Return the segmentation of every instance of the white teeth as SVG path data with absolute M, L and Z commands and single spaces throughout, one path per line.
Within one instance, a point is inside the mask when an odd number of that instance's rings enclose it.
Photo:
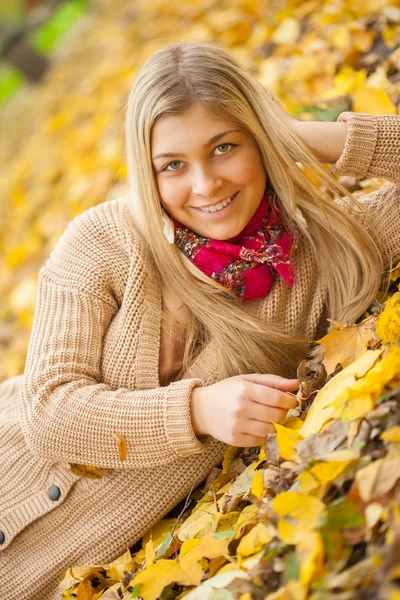
M 224 207 L 232 201 L 232 197 L 229 198 L 215 205 L 208 207 L 201 208 L 202 211 L 205 212 L 214 212 L 222 210 Z

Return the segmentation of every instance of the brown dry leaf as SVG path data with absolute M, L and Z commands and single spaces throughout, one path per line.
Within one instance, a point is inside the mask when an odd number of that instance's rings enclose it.
M 393 488 L 400 477 L 400 444 L 392 444 L 387 455 L 384 459 L 379 459 L 371 463 L 367 466 L 357 472 L 356 478 L 361 498 L 365 503 L 385 495 Z
M 114 437 L 116 441 L 118 448 L 120 461 L 122 462 L 126 459 L 127 451 L 127 444 L 125 438 L 121 435 L 117 433 L 114 433 Z

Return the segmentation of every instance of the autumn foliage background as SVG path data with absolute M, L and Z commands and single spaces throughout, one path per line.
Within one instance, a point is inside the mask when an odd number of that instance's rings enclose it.
M 204 486 L 189 495 L 179 514 L 162 520 L 142 541 L 111 564 L 100 566 L 76 565 L 62 573 L 63 598 L 102 599 L 141 597 L 146 600 L 182 598 L 216 600 L 279 600 L 385 598 L 400 600 L 400 408 L 400 265 L 382 276 L 384 285 L 375 302 L 358 323 L 339 328 L 333 322 L 331 333 L 320 342 L 326 352 L 323 362 L 299 364 L 299 408 L 267 438 L 265 447 L 253 449 L 230 448 L 220 469 L 214 469 Z M 71 220 L 89 207 L 125 193 L 124 106 L 137 71 L 149 55 L 170 41 L 212 41 L 226 48 L 243 63 L 254 70 L 259 80 L 282 100 L 288 111 L 301 120 L 335 120 L 343 110 L 376 114 L 400 114 L 400 3 L 383 0 L 320 1 L 194 0 L 189 4 L 171 0 L 99 0 L 91 2 L 87 13 L 68 34 L 53 57 L 53 64 L 40 84 L 25 88 L 0 111 L 1 210 L 0 217 L 0 381 L 23 372 L 36 297 L 38 271 Z M 379 188 L 383 180 L 359 180 L 340 178 L 348 190 L 369 192 Z M 81 464 L 83 476 L 100 478 L 103 474 Z M 123 460 L 124 440 L 116 439 Z

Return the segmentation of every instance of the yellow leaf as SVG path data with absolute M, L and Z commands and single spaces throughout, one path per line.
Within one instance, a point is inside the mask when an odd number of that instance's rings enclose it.
M 152 537 L 154 546 L 156 548 L 162 543 L 167 533 L 171 533 L 171 532 L 176 521 L 176 519 L 162 519 L 155 525 L 149 530 L 146 533 L 143 537 L 142 544 L 142 549 L 135 554 L 134 557 L 136 563 L 141 564 L 145 559 L 145 548 L 147 543 Z
M 239 517 L 234 527 L 235 534 L 238 534 L 234 537 L 240 536 L 241 531 L 244 526 L 248 523 L 255 521 L 256 517 L 258 513 L 258 509 L 256 505 L 252 504 L 254 505 L 249 505 L 245 506 L 241 512 Z
M 262 472 L 258 471 L 255 471 L 254 474 L 253 481 L 251 485 L 251 489 L 250 490 L 252 494 L 258 498 L 261 498 L 263 493 L 263 484 L 264 486 L 263 476 Z
M 156 554 L 154 546 L 152 539 L 150 539 L 147 543 L 145 547 L 145 554 L 146 568 L 150 566 L 154 563 L 155 556 Z
M 296 546 L 296 554 L 300 567 L 300 581 L 302 585 L 307 586 L 313 581 L 317 579 L 318 575 L 322 572 L 323 567 L 324 551 L 321 535 L 317 532 L 306 531 L 299 541 Z
M 202 571 L 199 566 L 190 573 L 186 573 L 177 562 L 176 560 L 161 559 L 151 566 L 138 572 L 130 583 L 133 588 L 136 584 L 141 584 L 140 591 L 140 596 L 145 600 L 155 600 L 160 597 L 164 587 L 174 582 L 184 585 L 195 586 L 200 584 L 202 575 Z
M 264 461 L 262 460 L 267 460 L 267 457 L 265 451 L 265 447 L 261 445 L 259 454 L 258 459 Z
M 338 74 L 334 78 L 335 87 L 343 94 L 352 94 L 357 88 L 361 86 L 367 77 L 367 73 L 365 69 L 355 71 L 352 67 L 345 65 L 340 68 Z
M 241 513 L 238 511 L 232 511 L 228 513 L 223 513 L 217 512 L 213 514 L 212 521 L 212 532 L 229 531 L 233 531 L 236 523 Z
M 353 461 L 333 462 L 325 462 L 319 461 L 312 466 L 310 470 L 311 475 L 317 480 L 320 484 L 333 481 L 342 473 L 343 473 L 348 466 Z
M 345 406 L 341 415 L 342 420 L 347 423 L 354 420 L 362 418 L 370 412 L 374 408 L 375 404 L 370 393 L 359 394 L 356 398 L 348 399 L 347 405 Z
M 323 426 L 335 414 L 335 406 L 332 405 L 334 401 L 340 397 L 344 392 L 347 397 L 347 389 L 354 385 L 357 377 L 361 377 L 372 367 L 383 350 L 368 350 L 353 363 L 337 374 L 326 383 L 322 390 L 320 390 L 311 406 L 304 423 L 299 433 L 305 438 L 312 434 L 319 432 Z
M 364 376 L 360 378 L 333 401 L 331 406 L 327 405 L 327 409 L 335 407 L 334 418 L 339 418 L 346 415 L 346 410 L 348 418 L 357 418 L 366 414 L 366 407 L 370 410 L 375 406 L 376 401 L 386 385 L 393 381 L 399 380 L 400 372 L 400 349 L 396 344 L 392 344 L 385 358 L 375 364 Z M 355 407 L 353 412 L 351 404 L 355 401 Z
M 334 372 L 336 366 L 340 363 L 343 369 L 353 362 L 367 350 L 368 343 L 374 336 L 373 332 L 368 325 L 356 325 L 335 329 L 317 341 L 325 347 L 325 358 L 323 362 L 327 371 L 328 375 Z
M 199 545 L 201 540 L 197 539 L 189 539 L 183 543 L 180 549 L 179 555 L 181 560 L 189 551 L 190 551 L 195 547 Z
M 145 600 L 156 600 L 160 595 L 165 586 L 174 582 L 181 585 L 196 586 L 200 584 L 202 577 L 207 565 L 203 558 L 209 559 L 228 554 L 228 540 L 224 538 L 215 538 L 212 534 L 200 540 L 189 540 L 182 556 L 175 560 L 161 559 L 149 567 L 137 573 L 130 583 L 132 587 L 140 583 L 142 584 L 140 588 L 140 596 Z
M 264 600 L 288 600 L 288 596 L 286 586 L 280 588 L 274 592 L 271 593 L 266 596 L 265 596 Z
M 272 501 L 272 508 L 280 517 L 278 524 L 278 532 L 282 540 L 289 544 L 295 544 L 300 539 L 304 532 L 313 530 L 317 525 L 321 515 L 325 508 L 324 503 L 316 498 L 296 492 L 288 492 L 279 493 Z
M 380 436 L 381 439 L 388 442 L 400 442 L 400 425 L 395 425 L 382 433 Z
M 262 549 L 271 541 L 272 537 L 268 530 L 267 526 L 263 523 L 259 522 L 241 540 L 237 548 L 238 564 L 241 565 L 241 559 L 242 559 L 258 552 Z
M 271 41 L 277 44 L 295 44 L 301 34 L 301 23 L 297 19 L 293 18 L 286 18 L 277 28 L 274 32 L 271 37 Z
M 191 548 L 184 554 L 182 559 L 179 555 L 178 560 L 182 565 L 195 560 L 199 560 L 203 558 L 211 559 L 216 557 L 228 555 L 229 554 L 228 549 L 229 540 L 224 537 L 215 538 L 213 533 L 199 540 L 199 543 L 193 543 Z M 190 540 L 190 542 L 197 542 L 197 540 Z
M 303 419 L 295 417 L 288 417 L 280 424 L 282 425 L 286 428 L 297 431 L 300 430 L 304 423 Z
M 395 281 L 398 279 L 400 279 L 400 261 L 394 268 L 385 272 L 390 279 L 391 281 Z
M 239 454 L 241 448 L 233 446 L 229 446 L 224 455 L 222 466 L 223 472 L 229 472 L 230 468 L 231 465 L 235 457 Z
M 126 459 L 127 449 L 127 445 L 126 441 L 124 437 L 118 433 L 114 433 L 114 437 L 116 441 L 118 448 L 120 461 L 122 462 Z
M 298 433 L 298 430 L 288 428 L 281 425 L 277 423 L 273 422 L 273 424 L 277 432 L 276 441 L 278 445 L 280 456 L 286 460 L 298 460 L 297 454 L 295 450 L 295 446 L 304 438 Z M 303 425 L 303 422 L 300 424 Z
M 334 47 L 338 49 L 343 49 L 347 48 L 350 44 L 350 39 L 351 41 L 349 29 L 347 26 L 343 26 L 337 28 L 332 31 L 330 36 L 330 40 Z
M 299 485 L 300 493 L 307 494 L 313 490 L 321 486 L 321 482 L 312 475 L 309 470 L 303 470 L 297 479 Z
M 395 105 L 392 102 L 388 94 L 383 90 L 378 90 L 374 88 L 362 87 L 355 90 L 353 98 L 353 108 L 354 112 L 363 113 L 368 113 L 374 115 L 396 115 L 397 113 Z
M 397 292 L 385 302 L 385 308 L 378 318 L 376 329 L 379 336 L 384 342 L 395 342 L 398 337 L 400 337 L 400 292 Z
M 395 49 L 398 44 L 398 28 L 393 28 L 387 27 L 383 29 L 382 33 L 382 37 L 383 41 L 388 48 L 392 48 Z M 391 596 L 388 600 L 393 600 Z M 400 598 L 400 594 L 399 592 L 399 596 Z
M 352 40 L 354 47 L 364 53 L 369 51 L 373 43 L 376 36 L 376 31 L 369 29 L 365 30 L 353 31 Z
M 117 581 L 122 579 L 125 571 L 128 572 L 132 571 L 135 565 L 134 561 L 128 548 L 125 553 L 107 565 L 107 575 L 112 579 Z
M 79 581 L 83 581 L 86 577 L 93 573 L 100 574 L 106 574 L 106 567 L 99 566 L 95 567 L 87 566 L 82 566 L 80 567 L 71 567 L 65 570 L 61 575 L 63 578 L 59 585 L 58 584 L 58 589 L 65 591 L 70 588 L 74 587 Z
M 181 542 L 192 538 L 208 524 L 211 523 L 213 515 L 216 511 L 216 507 L 214 502 L 210 502 L 206 503 L 202 503 L 199 508 L 195 509 L 191 515 L 187 518 L 181 526 L 178 533 L 178 538 Z

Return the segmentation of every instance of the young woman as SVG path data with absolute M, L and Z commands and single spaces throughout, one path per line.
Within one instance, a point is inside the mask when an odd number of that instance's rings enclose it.
M 297 388 L 296 367 L 330 325 L 328 320 L 355 321 L 373 301 L 384 269 L 400 260 L 400 117 L 343 112 L 336 123 L 303 123 L 293 119 L 261 84 L 226 52 L 211 44 L 170 44 L 150 57 L 137 77 L 127 104 L 126 141 L 130 194 L 91 208 L 72 221 L 39 273 L 37 302 L 24 373 L 0 385 L 0 589 L 7 600 L 61 599 L 60 573 L 70 565 L 107 563 L 120 555 L 205 478 L 212 467 L 221 461 L 228 444 L 256 447 L 296 403 L 291 393 Z M 391 179 L 378 192 L 353 198 L 332 174 Z M 99 468 L 103 476 L 95 480 L 79 473 L 76 464 Z M 127 454 L 121 461 L 117 440 L 125 439 Z M 317 187 L 298 164 L 303 164 L 322 185 Z M 333 163 L 331 174 L 319 163 Z

